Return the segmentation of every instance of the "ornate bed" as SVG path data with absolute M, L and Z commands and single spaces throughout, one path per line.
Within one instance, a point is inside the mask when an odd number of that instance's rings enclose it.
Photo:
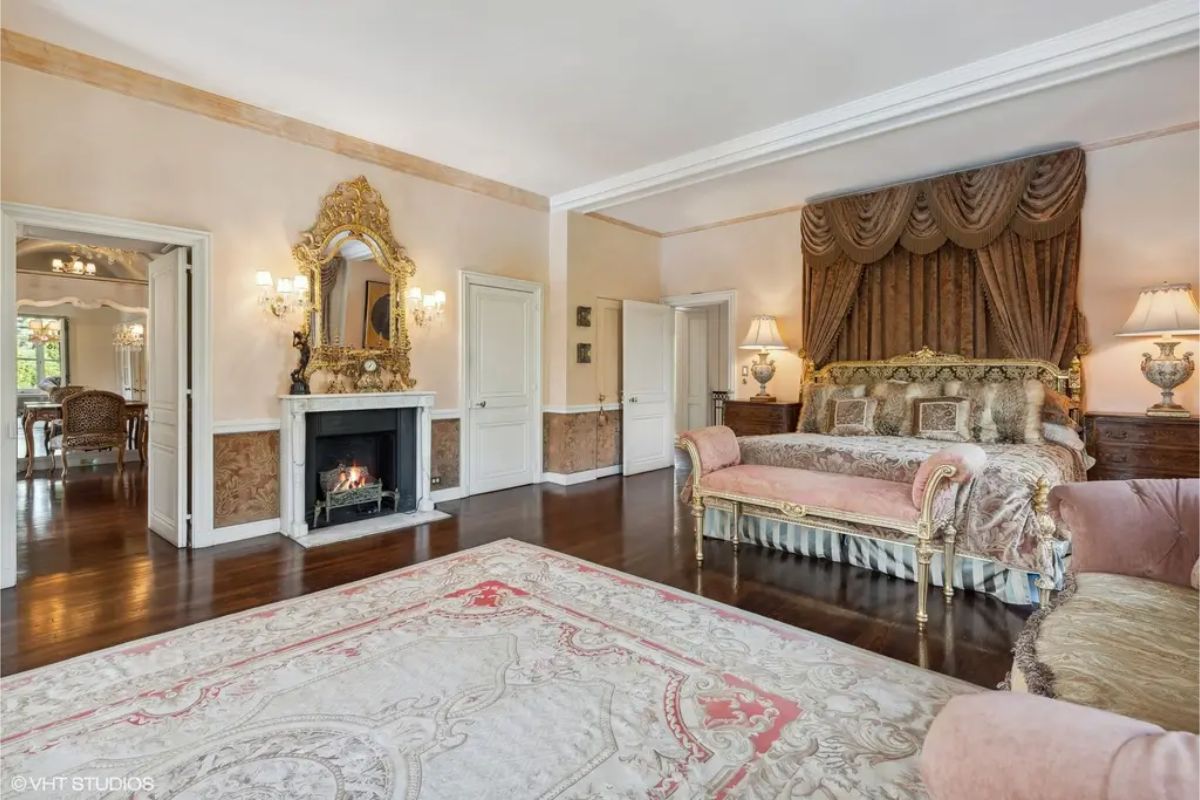
M 980 445 L 988 454 L 986 468 L 958 493 L 953 514 L 958 533 L 956 558 L 948 566 L 939 552 L 931 565 L 932 584 L 988 592 L 1011 604 L 1046 603 L 1052 590 L 1061 589 L 1070 542 L 1059 536 L 1047 511 L 1047 495 L 1052 485 L 1086 480 L 1086 456 L 1081 445 L 1047 439 L 1044 443 Z M 793 553 L 844 562 L 912 580 L 917 568 L 913 544 L 891 531 L 835 519 L 798 518 L 773 508 L 744 505 L 739 510 L 716 497 L 704 501 L 704 535 L 714 538 L 754 543 Z M 908 436 L 836 436 L 819 433 L 793 433 L 739 438 L 742 463 L 788 467 L 910 483 L 923 461 L 947 443 Z M 890 381 L 946 383 L 952 381 L 995 383 L 1036 380 L 1069 400 L 1071 418 L 1078 420 L 1084 399 L 1081 364 L 1077 356 L 1066 370 L 1044 361 L 1019 359 L 975 359 L 923 350 L 886 361 L 836 361 L 808 374 L 813 384 L 846 386 Z

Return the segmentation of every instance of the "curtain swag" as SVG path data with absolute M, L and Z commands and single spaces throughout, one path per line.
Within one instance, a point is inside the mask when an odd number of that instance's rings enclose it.
M 819 365 L 836 352 L 842 358 L 870 359 L 894 355 L 918 341 L 970 355 L 999 349 L 1011 357 L 1037 358 L 1065 365 L 1072 358 L 1083 333 L 1076 305 L 1081 211 L 1085 193 L 1084 151 L 1072 149 L 812 204 L 802 210 L 801 228 L 804 263 L 805 345 L 809 358 Z
M 1073 149 L 962 172 L 806 206 L 802 212 L 802 247 L 807 266 L 820 270 L 842 260 L 860 265 L 873 263 L 885 257 L 897 244 L 916 255 L 927 255 L 938 250 L 947 240 L 970 250 L 983 250 L 1007 230 L 1026 240 L 1043 241 L 1067 231 L 1080 215 L 1085 191 L 1085 167 L 1083 150 Z

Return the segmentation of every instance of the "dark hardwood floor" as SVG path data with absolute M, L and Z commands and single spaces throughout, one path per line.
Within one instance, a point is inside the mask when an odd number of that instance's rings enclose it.
M 373 575 L 505 537 L 527 541 L 689 591 L 864 648 L 991 687 L 1003 678 L 1010 662 L 1010 647 L 1030 610 L 1007 606 L 985 595 L 959 593 L 949 609 L 932 594 L 930 629 L 922 644 L 914 627 L 915 584 L 856 568 L 744 545 L 736 559 L 729 544 L 709 540 L 702 572 L 694 563 L 690 514 L 677 500 L 676 483 L 685 473 L 664 470 L 628 478 L 612 477 L 567 488 L 544 484 L 481 495 L 440 506 L 454 517 L 427 526 L 306 550 L 278 534 L 196 551 L 178 551 L 145 528 L 145 472 L 137 465 L 120 478 L 110 466 L 74 470 L 66 484 L 41 477 L 18 483 L 18 585 L 0 593 L 0 674 L 7 675 L 168 630 Z

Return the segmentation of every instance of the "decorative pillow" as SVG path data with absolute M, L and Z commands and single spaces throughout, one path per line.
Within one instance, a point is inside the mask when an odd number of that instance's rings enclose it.
M 911 409 L 905 395 L 910 384 L 907 382 L 890 380 L 876 383 L 871 386 L 868 395 L 878 400 L 875 422 L 876 434 L 888 436 L 899 436 L 911 414 Z
M 898 436 L 914 436 L 914 403 L 918 400 L 924 398 L 932 398 L 944 395 L 942 384 L 938 383 L 911 382 L 905 385 L 905 390 L 903 399 L 904 409 L 898 428 Z
M 856 435 L 873 435 L 876 431 L 875 424 L 878 402 L 877 398 L 835 398 L 830 403 L 830 433 L 837 436 Z
M 866 392 L 866 384 L 858 384 L 842 386 L 830 384 L 822 384 L 806 383 L 802 393 L 802 407 L 796 431 L 803 433 L 828 433 L 828 415 L 826 411 L 826 404 L 831 398 L 846 397 L 863 397 Z
M 948 381 L 945 385 L 946 394 L 968 398 L 972 405 L 969 428 L 972 440 L 984 443 L 1040 443 L 1044 442 L 1041 425 L 1046 388 L 1039 380 L 1030 379 L 1025 381 L 983 382 Z
M 1075 421 L 1071 418 L 1072 402 L 1067 396 L 1053 389 L 1045 388 L 1044 403 L 1042 407 L 1042 422 L 1047 423 L 1067 426 L 1073 428 L 1077 428 Z
M 970 440 L 969 421 L 971 403 L 968 398 L 948 396 L 916 399 L 913 404 L 913 433 L 915 437 L 942 441 L 965 442 Z

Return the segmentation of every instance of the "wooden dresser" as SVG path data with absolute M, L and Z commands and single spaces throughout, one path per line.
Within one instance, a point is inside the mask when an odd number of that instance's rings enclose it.
M 797 428 L 800 403 L 762 402 L 727 400 L 724 407 L 724 424 L 732 429 L 737 436 L 760 435 L 794 432 Z
M 1084 417 L 1085 435 L 1088 452 L 1098 460 L 1088 474 L 1090 480 L 1111 480 L 1135 478 L 1177 478 L 1200 477 L 1200 418 L 1152 417 L 1137 413 L 1089 413 Z

